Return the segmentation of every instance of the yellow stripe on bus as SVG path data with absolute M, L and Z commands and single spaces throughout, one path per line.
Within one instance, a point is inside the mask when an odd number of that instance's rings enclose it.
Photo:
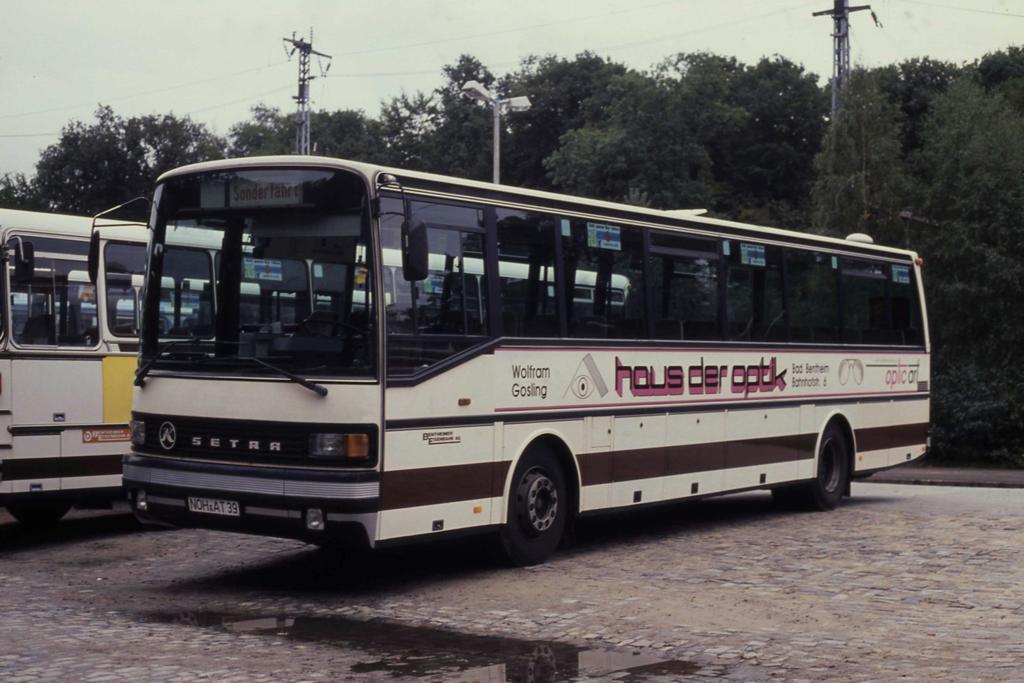
M 103 376 L 103 423 L 127 423 L 130 419 L 132 391 L 132 383 L 137 363 L 136 356 L 108 356 L 102 360 Z

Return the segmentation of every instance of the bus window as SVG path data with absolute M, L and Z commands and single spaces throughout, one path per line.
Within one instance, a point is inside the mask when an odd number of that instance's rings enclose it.
M 843 342 L 848 343 L 885 344 L 890 343 L 890 320 L 887 297 L 886 267 L 883 263 L 843 258 L 842 263 L 841 278 L 843 309 Z
M 552 219 L 517 211 L 499 210 L 497 223 L 500 293 L 500 302 L 504 335 L 520 337 L 555 337 L 560 335 L 555 292 L 555 223 Z
M 713 340 L 721 338 L 718 316 L 718 244 L 713 241 L 653 232 L 650 262 L 652 288 L 651 295 L 654 300 L 654 337 L 658 339 L 673 339 Z
M 209 336 L 212 332 L 212 273 L 209 253 L 202 250 L 178 247 L 168 247 L 163 258 L 163 271 L 158 315 L 159 335 L 165 337 Z
M 839 341 L 838 326 L 838 285 L 837 280 L 838 258 L 824 253 L 793 249 L 786 252 L 786 305 L 789 312 L 791 341 L 804 342 L 835 343 Z
M 417 328 L 420 332 L 467 335 L 484 335 L 486 322 L 486 284 L 483 278 L 483 234 L 430 228 L 428 234 L 430 257 L 429 275 L 416 289 Z
M 384 248 L 384 288 L 394 295 L 387 304 L 389 373 L 406 374 L 430 365 L 479 342 L 488 332 L 484 240 L 481 210 L 471 207 L 411 202 L 411 222 L 424 222 L 427 226 L 429 253 L 428 277 L 422 281 L 408 282 L 403 278 L 400 255 L 402 203 L 396 200 L 385 200 L 382 204 L 382 241 Z
M 98 318 L 95 286 L 89 282 L 85 259 L 63 258 L 40 251 L 37 246 L 34 275 L 31 281 L 25 283 L 11 282 L 12 331 L 15 342 L 21 345 L 70 346 L 87 347 L 95 346 L 98 341 Z M 57 248 L 58 240 L 46 240 L 48 248 Z
M 646 337 L 643 295 L 643 249 L 641 232 L 636 229 L 586 221 L 562 219 L 563 258 L 567 282 L 574 285 L 566 288 L 572 298 L 567 303 L 569 336 L 578 337 L 631 339 Z
M 781 251 L 779 247 L 733 240 L 725 243 L 728 247 L 726 287 L 727 332 L 729 340 L 758 341 L 786 341 L 781 270 Z
M 139 318 L 139 295 L 141 290 L 142 276 L 145 271 L 145 244 L 108 243 L 104 249 L 104 259 L 107 313 L 107 327 L 113 335 L 132 338 L 138 334 Z
M 244 331 L 259 331 L 261 327 L 277 321 L 282 324 L 294 324 L 305 319 L 310 313 L 310 305 L 308 267 L 304 260 L 296 259 L 274 258 L 261 252 L 262 259 L 254 256 L 252 247 L 242 246 L 248 254 L 243 257 L 240 298 L 239 323 Z
M 912 266 L 908 264 L 891 264 L 890 269 L 890 280 L 889 284 L 891 316 L 892 342 L 897 344 L 914 345 L 923 345 L 922 324 L 920 310 L 920 302 L 914 276 L 914 271 Z

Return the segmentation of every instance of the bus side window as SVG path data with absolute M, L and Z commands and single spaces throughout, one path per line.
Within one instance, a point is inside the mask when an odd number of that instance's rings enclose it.
M 844 343 L 885 344 L 890 343 L 890 316 L 888 307 L 886 267 L 883 263 L 857 259 L 842 258 L 841 278 L 843 309 L 843 339 Z
M 88 280 L 87 265 L 84 256 L 69 256 L 65 258 L 41 255 L 51 249 L 58 248 L 62 241 L 47 239 L 44 247 L 37 246 L 33 279 L 22 284 L 11 280 L 12 331 L 14 340 L 23 345 L 94 347 L 98 341 L 98 311 L 96 303 L 96 287 Z M 74 251 L 79 243 L 69 243 L 69 251 Z
M 796 342 L 837 343 L 839 339 L 838 297 L 838 271 L 837 258 L 824 253 L 794 249 L 790 249 L 785 252 L 786 266 L 786 304 L 790 321 L 790 340 Z
M 782 341 L 786 340 L 785 310 L 783 302 L 781 248 L 773 246 L 733 240 L 729 250 L 726 284 L 727 316 L 727 332 L 729 340 L 756 341 Z
M 145 265 L 145 246 L 140 244 L 108 243 L 104 249 L 104 261 L 106 292 L 107 325 L 110 332 L 116 336 L 133 337 L 137 335 L 139 318 L 138 305 Z
M 488 303 L 482 209 L 457 204 L 410 202 L 410 220 L 426 224 L 429 249 L 429 275 L 422 281 L 405 281 L 401 267 L 401 227 L 403 212 L 401 200 L 386 197 L 382 199 L 381 223 L 386 292 L 393 293 L 392 300 L 386 304 L 388 331 L 388 369 L 390 374 L 408 374 L 431 365 L 482 341 L 488 333 L 487 307 Z
M 554 219 L 524 212 L 499 209 L 497 222 L 500 287 L 499 296 L 505 336 L 524 337 L 558 337 L 560 332 L 555 291 L 555 226 Z
M 580 220 L 571 220 L 568 231 L 563 227 L 562 234 L 567 296 L 568 329 L 569 337 L 634 339 L 646 337 L 643 289 L 643 249 L 641 232 L 637 229 Z
M 685 236 L 654 232 L 651 237 L 650 267 L 654 316 L 654 337 L 658 339 L 677 340 L 720 340 L 718 270 L 719 258 L 717 242 Z
M 915 280 L 913 267 L 908 264 L 892 264 L 889 268 L 890 275 L 889 282 L 891 317 L 891 325 L 893 336 L 892 342 L 896 344 L 909 345 L 923 345 L 923 340 L 919 298 Z

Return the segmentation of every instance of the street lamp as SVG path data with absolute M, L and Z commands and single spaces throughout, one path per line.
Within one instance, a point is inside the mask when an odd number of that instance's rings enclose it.
M 493 110 L 493 182 L 497 185 L 500 181 L 500 123 L 502 111 L 519 112 L 530 110 L 531 102 L 527 96 L 522 96 L 503 98 L 489 90 L 477 81 L 471 80 L 464 84 L 461 91 L 463 95 L 491 106 Z

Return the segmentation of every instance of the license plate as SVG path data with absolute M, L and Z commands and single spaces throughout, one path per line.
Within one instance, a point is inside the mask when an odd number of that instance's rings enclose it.
M 191 512 L 196 512 L 206 514 L 240 517 L 240 508 L 238 502 L 234 501 L 195 497 L 188 497 L 188 507 Z

